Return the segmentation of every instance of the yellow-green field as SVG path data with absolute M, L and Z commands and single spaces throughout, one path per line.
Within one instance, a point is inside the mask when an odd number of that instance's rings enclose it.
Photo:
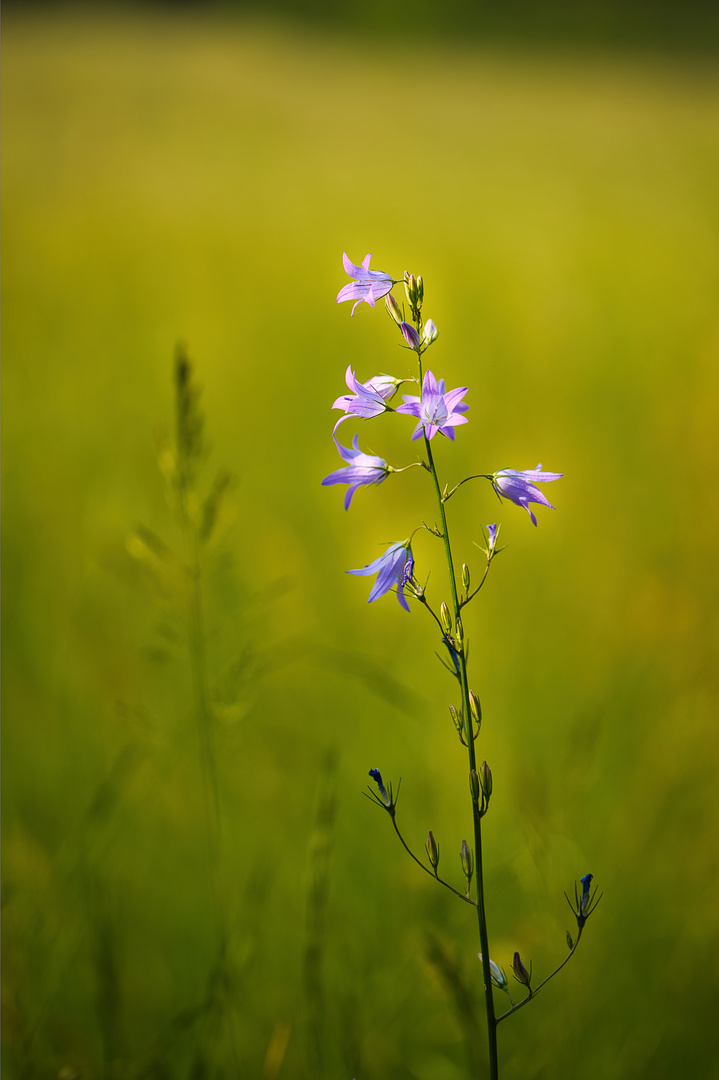
M 425 312 L 441 327 L 431 366 L 450 386 L 469 385 L 470 423 L 435 450 L 445 479 L 508 467 L 564 471 L 535 530 L 525 513 L 474 482 L 449 503 L 458 557 L 480 573 L 482 525 L 499 519 L 507 545 L 468 618 L 472 677 L 485 709 L 478 753 L 492 764 L 495 790 L 484 833 L 492 957 L 506 967 L 518 948 L 539 977 L 562 957 L 572 916 L 561 893 L 589 870 L 605 894 L 574 960 L 532 1005 L 499 1028 L 503 1080 L 719 1078 L 719 809 L 719 574 L 717 570 L 719 413 L 719 75 L 707 60 L 365 43 L 256 23 L 87 12 L 6 16 L 4 30 L 4 566 L 3 703 L 4 1063 L 8 1077 L 129 1080 L 211 1077 L 456 1080 L 469 1075 L 468 1031 L 435 956 L 453 961 L 481 1017 L 481 976 L 472 914 L 414 867 L 363 792 L 370 766 L 402 785 L 401 822 L 417 850 L 433 829 L 448 877 L 460 886 L 459 846 L 469 829 L 465 760 L 447 713 L 455 685 L 434 657 L 439 637 L 422 610 L 404 614 L 391 596 L 368 606 L 369 580 L 345 575 L 436 514 L 430 487 L 421 469 L 356 494 L 350 513 L 320 479 L 340 465 L 330 434 L 348 363 L 360 376 L 410 373 L 384 310 L 335 305 L 343 250 L 399 277 L 406 268 L 425 275 Z M 214 857 L 192 689 L 181 537 L 161 467 L 174 432 L 172 362 L 179 341 L 193 358 L 206 424 L 202 493 L 222 468 L 235 478 L 203 560 L 205 643 L 222 823 Z M 400 466 L 414 459 L 410 420 L 383 416 L 361 430 L 362 445 Z M 437 541 L 425 532 L 414 552 L 438 602 L 444 598 Z M 227 955 L 218 958 L 219 909 L 229 925 Z

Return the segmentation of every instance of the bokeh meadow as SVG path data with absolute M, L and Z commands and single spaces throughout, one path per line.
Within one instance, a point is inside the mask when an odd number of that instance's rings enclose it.
M 414 41 L 410 47 L 328 31 L 191 13 L 105 11 L 11 11 L 4 23 L 3 1039 L 7 1076 L 129 1079 L 221 1076 L 452 1080 L 468 1075 L 472 1018 L 458 1006 L 461 986 L 482 1010 L 475 920 L 415 868 L 363 794 L 370 766 L 402 785 L 401 824 L 417 849 L 431 827 L 450 868 L 469 829 L 464 760 L 447 709 L 454 687 L 434 655 L 438 637 L 421 611 L 405 615 L 391 597 L 367 605 L 368 581 L 347 576 L 435 511 L 420 469 L 356 495 L 350 513 L 320 479 L 341 464 L 329 437 L 345 371 L 408 373 L 385 311 L 335 305 L 343 252 L 394 274 L 423 273 L 429 314 L 441 329 L 432 360 L 451 386 L 469 385 L 470 423 L 436 453 L 447 479 L 507 467 L 564 471 L 535 530 L 524 512 L 469 484 L 449 504 L 461 560 L 481 566 L 482 525 L 500 519 L 507 547 L 469 618 L 474 678 L 485 709 L 480 754 L 492 764 L 495 790 L 484 833 L 492 956 L 506 967 L 516 947 L 545 973 L 563 954 L 572 918 L 561 893 L 590 870 L 605 894 L 574 960 L 532 1005 L 499 1029 L 503 1078 L 719 1077 L 718 616 L 716 465 L 719 451 L 719 74 L 709 57 Z M 205 426 L 199 498 L 221 470 L 230 476 L 202 562 L 206 665 L 217 759 L 221 826 L 216 857 L 228 938 L 219 935 L 204 779 L 192 693 L 182 544 L 164 469 L 174 436 L 173 354 L 181 342 L 192 359 Z M 362 442 L 397 465 L 412 460 L 410 425 L 375 423 Z M 441 578 L 429 534 L 415 552 Z

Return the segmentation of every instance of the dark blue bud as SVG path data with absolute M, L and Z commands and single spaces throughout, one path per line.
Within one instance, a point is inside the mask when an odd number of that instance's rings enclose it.
M 391 801 L 383 783 L 381 774 L 378 768 L 374 768 L 369 771 L 369 776 L 377 783 L 380 795 L 386 806 L 390 806 Z

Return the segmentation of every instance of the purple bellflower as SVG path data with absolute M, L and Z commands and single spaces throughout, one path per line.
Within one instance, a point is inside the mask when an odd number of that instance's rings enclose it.
M 410 610 L 404 594 L 404 589 L 408 582 L 406 574 L 407 563 L 413 564 L 409 538 L 403 542 L 398 542 L 389 545 L 385 553 L 363 568 L 347 571 L 347 573 L 363 576 L 377 574 L 377 578 L 371 590 L 369 597 L 369 602 L 374 601 L 396 586 L 397 598 L 400 604 L 406 611 Z
M 370 271 L 371 254 L 366 255 L 361 266 L 355 266 L 344 252 L 343 258 L 344 269 L 349 276 L 354 279 L 351 283 L 346 285 L 338 292 L 337 299 L 338 303 L 350 300 L 355 300 L 351 314 L 353 315 L 359 303 L 364 301 L 374 308 L 376 301 L 390 292 L 395 282 L 390 275 L 380 271 Z
M 348 448 L 341 445 L 335 437 L 334 441 L 340 455 L 348 465 L 330 474 L 322 480 L 322 484 L 328 486 L 340 483 L 350 485 L 345 496 L 344 505 L 348 511 L 354 492 L 361 486 L 381 483 L 393 469 L 380 457 L 362 453 L 358 446 L 358 435 L 354 435 L 352 448 Z
M 424 375 L 421 398 L 416 396 L 403 395 L 404 404 L 397 408 L 396 412 L 416 416 L 419 421 L 411 438 L 416 441 L 424 433 L 429 440 L 438 432 L 453 440 L 455 436 L 454 427 L 468 422 L 464 414 L 470 407 L 461 401 L 467 391 L 467 387 L 459 388 L 446 392 L 444 379 L 436 380 L 430 369 Z
M 363 419 L 368 419 L 390 409 L 386 403 L 395 393 L 401 381 L 391 376 L 383 375 L 376 376 L 364 383 L 359 382 L 349 365 L 346 372 L 346 384 L 352 393 L 339 396 L 332 405 L 333 409 L 343 410 L 346 414 L 337 421 L 334 430 L 345 420 L 354 415 Z
M 494 488 L 498 495 L 503 496 L 517 505 L 526 509 L 534 525 L 538 525 L 534 514 L 528 504 L 535 503 L 554 509 L 552 505 L 535 485 L 541 483 L 558 480 L 564 474 L 542 472 L 541 462 L 534 470 L 519 471 L 521 470 L 503 469 L 493 474 L 491 478 Z

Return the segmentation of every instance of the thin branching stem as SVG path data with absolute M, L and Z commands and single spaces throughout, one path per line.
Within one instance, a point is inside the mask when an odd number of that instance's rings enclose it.
M 575 953 L 581 937 L 582 929 L 580 928 L 572 947 L 568 954 L 559 966 L 537 986 L 532 988 L 530 994 L 520 1002 L 515 1004 L 496 1019 L 497 1024 L 519 1010 L 535 997 L 542 988 L 565 966 Z
M 470 897 L 460 892 L 440 877 L 435 871 L 428 868 L 412 851 L 407 844 L 402 835 L 397 824 L 394 816 L 392 816 L 392 823 L 395 831 L 405 849 L 412 859 L 427 873 L 440 884 L 444 886 L 461 899 L 473 906 L 476 906 L 476 902 Z

